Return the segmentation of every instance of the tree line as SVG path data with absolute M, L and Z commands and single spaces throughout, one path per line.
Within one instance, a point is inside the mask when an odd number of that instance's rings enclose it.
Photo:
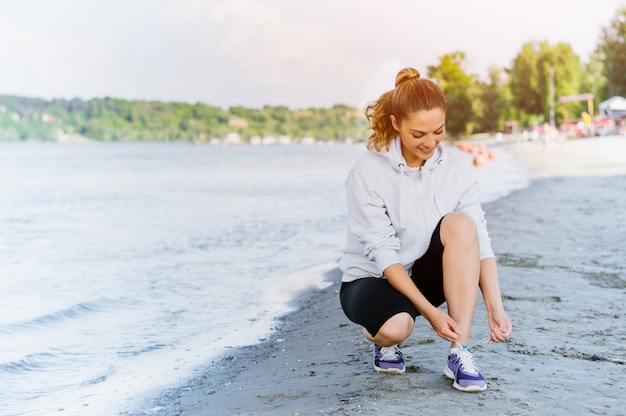
M 504 131 L 508 120 L 522 126 L 534 126 L 553 120 L 556 126 L 565 121 L 565 113 L 574 118 L 581 118 L 581 114 L 588 111 L 588 104 L 583 101 L 560 104 L 559 98 L 593 93 L 595 105 L 615 95 L 626 95 L 626 8 L 619 8 L 609 24 L 602 29 L 594 51 L 587 62 L 582 61 L 569 44 L 563 43 L 552 45 L 547 42 L 528 42 L 523 45 L 508 68 L 490 67 L 487 81 L 482 81 L 464 71 L 465 55 L 462 51 L 440 56 L 438 65 L 428 66 L 428 76 L 437 80 L 447 95 L 449 106 L 446 128 L 456 138 L 470 133 Z
M 241 107 L 232 107 L 227 110 L 202 103 L 193 104 L 178 102 L 168 103 L 156 101 L 133 101 L 109 98 L 97 98 L 86 101 L 79 99 L 68 100 L 58 99 L 47 101 L 40 99 L 15 96 L 0 96 L 0 140 L 59 140 L 83 137 L 103 141 L 209 141 L 214 138 L 224 138 L 230 133 L 236 133 L 245 142 L 256 136 L 262 137 L 267 135 L 286 136 L 293 138 L 309 137 L 319 140 L 360 140 L 365 127 L 363 118 L 354 108 L 343 105 L 336 105 L 330 108 L 312 108 L 294 111 L 282 106 L 266 106 L 260 110 Z
M 0 95 L 0 140 L 58 140 L 81 137 L 104 141 L 208 141 L 235 133 L 245 142 L 256 136 L 288 136 L 296 140 L 308 137 L 318 140 L 361 140 L 365 135 L 366 123 L 361 109 L 341 104 L 328 108 L 312 108 L 293 110 L 283 106 L 266 106 L 258 110 L 237 106 L 226 109 L 201 103 L 192 104 L 179 102 L 133 101 L 111 98 L 45 100 L 26 97 Z M 608 25 L 602 28 L 595 51 L 584 63 L 568 43 L 528 42 L 523 45 L 508 68 L 489 67 L 487 80 L 482 80 L 465 69 L 466 54 L 458 51 L 441 56 L 438 63 L 427 68 L 428 77 L 438 82 L 448 99 L 447 132 L 457 138 L 474 133 L 504 131 L 509 121 L 524 126 L 532 126 L 553 120 L 558 124 L 564 121 L 566 114 L 579 116 L 588 109 L 586 102 L 573 102 L 561 105 L 557 98 L 588 93 L 593 94 L 595 105 L 615 95 L 626 95 L 626 8 L 619 8 Z

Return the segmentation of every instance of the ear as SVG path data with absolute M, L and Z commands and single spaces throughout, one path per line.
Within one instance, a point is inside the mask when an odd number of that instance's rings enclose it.
M 397 121 L 395 116 L 394 115 L 390 115 L 390 120 L 393 128 L 398 132 L 400 131 L 399 125 Z

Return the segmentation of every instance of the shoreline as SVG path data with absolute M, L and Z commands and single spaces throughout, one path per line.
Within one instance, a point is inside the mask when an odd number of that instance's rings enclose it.
M 417 319 L 413 335 L 403 344 L 408 372 L 399 376 L 376 374 L 372 368 L 372 348 L 355 325 L 343 315 L 338 297 L 340 275 L 337 269 L 325 276 L 332 285 L 297 298 L 298 309 L 276 321 L 276 330 L 266 342 L 234 350 L 196 372 L 195 377 L 143 404 L 145 410 L 134 414 L 177 415 L 227 414 L 232 415 L 287 415 L 416 414 L 472 414 L 478 412 L 518 415 L 535 414 L 568 415 L 573 412 L 618 415 L 626 404 L 622 365 L 626 355 L 626 329 L 623 324 L 626 288 L 626 266 L 623 257 L 623 240 L 626 230 L 626 138 L 618 136 L 549 143 L 529 142 L 501 145 L 518 156 L 531 172 L 532 184 L 484 206 L 499 267 L 504 304 L 515 328 L 508 342 L 491 346 L 479 344 L 487 335 L 485 308 L 479 295 L 472 336 L 477 361 L 489 383 L 487 392 L 476 394 L 457 392 L 443 375 L 448 343 L 438 338 L 425 319 Z

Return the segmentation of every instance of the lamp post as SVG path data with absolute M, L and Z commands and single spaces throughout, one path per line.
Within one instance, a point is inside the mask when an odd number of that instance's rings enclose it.
M 555 126 L 555 109 L 554 100 L 555 96 L 554 85 L 554 68 L 549 68 L 549 89 L 550 111 L 550 125 L 553 129 Z

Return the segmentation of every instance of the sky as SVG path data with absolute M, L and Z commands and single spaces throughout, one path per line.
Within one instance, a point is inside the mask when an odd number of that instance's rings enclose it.
M 281 105 L 294 109 L 344 104 L 361 107 L 392 88 L 396 72 L 406 66 L 414 67 L 426 77 L 428 65 L 437 65 L 441 55 L 461 51 L 466 54 L 466 71 L 484 79 L 490 66 L 509 67 L 524 43 L 531 41 L 566 42 L 585 63 L 596 46 L 603 26 L 608 26 L 620 7 L 626 7 L 626 0 L 429 0 L 27 0 L 0 0 L 0 94 L 18 95 L 48 99 L 109 97 L 139 100 L 198 102 L 221 107 L 242 106 L 252 108 Z

